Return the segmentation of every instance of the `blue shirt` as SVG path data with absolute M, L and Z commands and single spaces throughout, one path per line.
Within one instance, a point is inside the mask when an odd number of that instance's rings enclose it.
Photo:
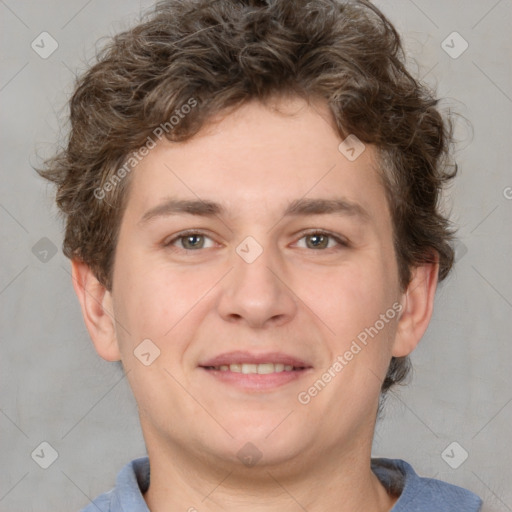
M 372 469 L 389 493 L 401 495 L 390 512 L 477 512 L 481 509 L 482 500 L 470 491 L 435 479 L 419 477 L 407 462 L 397 459 L 381 459 L 372 459 Z M 99 496 L 80 512 L 150 512 L 143 497 L 143 493 L 148 489 L 150 476 L 149 459 L 144 457 L 136 459 L 124 466 L 118 475 L 114 489 Z

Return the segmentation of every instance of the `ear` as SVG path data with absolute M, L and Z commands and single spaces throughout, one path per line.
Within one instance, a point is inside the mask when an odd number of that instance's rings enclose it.
M 412 278 L 407 288 L 402 297 L 401 303 L 403 307 L 398 325 L 397 332 L 393 346 L 392 355 L 395 357 L 401 357 L 409 355 L 416 347 L 424 334 L 427 328 L 431 318 L 433 310 L 434 298 L 438 280 L 439 263 L 436 256 L 436 262 L 423 264 L 417 267 L 413 271 Z
M 98 354 L 104 359 L 108 361 L 117 361 L 121 359 L 116 334 L 112 300 L 111 294 L 98 280 L 88 265 L 78 260 L 73 259 L 71 263 L 72 265 L 72 271 L 73 285 L 81 306 L 82 312 L 86 326 Z

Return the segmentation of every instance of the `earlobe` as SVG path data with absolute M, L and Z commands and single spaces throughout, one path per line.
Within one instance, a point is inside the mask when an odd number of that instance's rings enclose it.
M 427 328 L 431 318 L 433 310 L 434 298 L 437 285 L 439 265 L 437 261 L 436 263 L 427 263 L 416 267 L 413 271 L 413 276 L 404 294 L 401 302 L 403 307 L 398 325 L 396 337 L 393 346 L 392 355 L 395 357 L 401 357 L 409 355 L 416 347 L 424 334 Z
M 98 280 L 88 265 L 78 260 L 72 260 L 72 273 L 73 285 L 81 306 L 82 312 L 86 326 L 98 354 L 104 359 L 108 361 L 117 361 L 121 359 L 116 335 L 115 322 L 111 294 Z

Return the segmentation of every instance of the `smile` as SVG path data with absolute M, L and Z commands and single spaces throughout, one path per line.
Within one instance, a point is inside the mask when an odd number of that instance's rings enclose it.
M 287 365 L 280 363 L 267 362 L 267 363 L 254 364 L 242 363 L 236 363 L 228 365 L 210 366 L 205 368 L 209 370 L 227 371 L 245 374 L 266 374 L 286 372 L 295 371 L 303 369 L 302 367 L 295 367 L 292 365 Z

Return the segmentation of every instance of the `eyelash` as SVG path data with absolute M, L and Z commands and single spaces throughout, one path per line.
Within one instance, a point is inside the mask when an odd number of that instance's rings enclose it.
M 333 240 L 341 247 L 348 247 L 349 243 L 344 239 L 328 231 L 318 229 L 305 232 L 303 232 L 298 240 L 301 240 L 306 237 L 316 235 L 325 236 Z M 171 239 L 163 243 L 164 247 L 168 248 L 172 247 L 172 244 L 179 240 L 184 239 L 192 235 L 199 235 L 210 239 L 212 238 L 205 233 L 198 230 L 187 230 L 178 234 Z M 198 252 L 203 248 L 195 249 L 174 248 L 189 253 L 194 252 Z M 335 249 L 340 249 L 335 247 L 329 247 L 322 249 L 318 249 L 318 251 L 325 252 Z M 316 251 L 314 248 L 310 250 Z

